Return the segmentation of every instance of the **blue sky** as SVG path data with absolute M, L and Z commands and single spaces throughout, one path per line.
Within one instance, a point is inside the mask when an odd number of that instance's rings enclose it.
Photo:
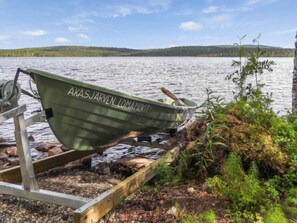
M 90 46 L 123 47 L 138 49 L 161 48 L 174 46 L 197 45 L 211 45 L 232 44 L 239 41 L 240 36 L 247 35 L 243 40 L 243 44 L 251 44 L 254 38 L 261 32 L 260 44 L 284 47 L 294 47 L 295 36 L 297 29 L 297 0 L 291 0 L 183 0 L 62 0 L 0 0 L 0 49 L 7 49 L 61 45 L 79 45 Z

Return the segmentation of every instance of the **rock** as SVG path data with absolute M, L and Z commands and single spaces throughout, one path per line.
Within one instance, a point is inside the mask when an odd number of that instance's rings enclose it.
M 108 221 L 111 222 L 117 222 L 117 217 L 115 212 L 114 212 L 108 217 Z
M 31 134 L 29 137 L 28 135 L 28 140 L 31 141 L 35 141 L 35 139 Z
M 106 180 L 111 184 L 116 185 L 121 182 L 121 180 L 113 178 L 109 179 Z
M 55 146 L 54 144 L 46 143 L 42 143 L 34 148 L 37 150 L 43 152 L 50 152 L 48 151 L 55 147 Z
M 63 151 L 67 151 L 72 150 L 67 147 L 63 145 L 60 147 Z
M 193 194 L 197 191 L 192 187 L 188 188 L 187 187 L 187 191 L 189 194 Z
M 63 151 L 62 149 L 58 147 L 55 147 L 51 149 L 48 151 L 48 156 L 51 156 L 56 155 L 64 152 Z
M 105 167 L 103 170 L 103 174 L 106 175 L 111 175 L 111 172 L 110 167 Z
M 65 167 L 70 168 L 71 168 L 83 165 L 87 167 L 91 167 L 92 157 L 90 156 L 88 156 L 83 158 L 67 163 L 65 166 Z
M 135 169 L 137 171 L 142 168 L 148 165 L 153 162 L 154 162 L 154 160 L 146 158 L 137 157 L 135 158 L 124 158 L 117 161 L 119 163 L 125 166 Z
M 0 149 L 0 159 L 7 159 L 8 155 L 6 152 L 6 149 Z
M 10 147 L 6 149 L 6 153 L 7 153 L 9 157 L 18 157 L 17 148 L 18 147 Z
M 207 183 L 205 183 L 202 185 L 202 189 L 205 190 L 209 190 L 210 189 Z
M 69 216 L 69 214 L 65 211 L 63 211 L 62 214 L 61 218 L 63 218 L 61 219 L 65 221 L 68 220 Z
M 172 215 L 176 217 L 178 216 L 177 208 L 174 206 L 173 206 L 165 213 L 171 215 Z
M 8 162 L 10 166 L 14 166 L 19 165 L 19 159 L 17 158 L 12 158 L 7 160 L 9 161 Z
M 81 163 L 82 164 L 85 166 L 91 167 L 92 161 L 92 157 L 91 156 L 87 156 L 87 157 L 82 158 L 79 160 Z

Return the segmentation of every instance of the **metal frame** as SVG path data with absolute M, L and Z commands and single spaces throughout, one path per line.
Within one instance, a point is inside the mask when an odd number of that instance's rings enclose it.
M 74 208 L 78 208 L 86 204 L 91 201 L 91 199 L 78 196 L 71 195 L 45 190 L 40 189 L 36 180 L 32 161 L 31 152 L 28 140 L 27 131 L 27 127 L 38 122 L 45 121 L 46 118 L 44 110 L 32 116 L 27 119 L 24 118 L 24 113 L 26 110 L 26 105 L 22 105 L 0 114 L 0 124 L 8 119 L 13 118 L 14 120 L 16 146 L 17 144 L 22 180 L 22 185 L 20 185 L 4 182 L 0 182 L 0 193 L 5 194 L 23 197 L 26 198 L 48 202 L 66 206 Z
M 121 202 L 126 197 L 137 189 L 138 189 L 141 184 L 145 183 L 155 175 L 155 167 L 161 162 L 165 162 L 169 163 L 173 161 L 179 152 L 179 148 L 177 147 L 173 148 L 162 157 L 155 161 L 118 184 L 112 188 L 104 192 L 94 199 L 77 196 L 46 190 L 40 189 L 35 178 L 34 168 L 32 160 L 30 148 L 27 135 L 27 127 L 38 122 L 45 121 L 46 117 L 44 110 L 26 119 L 24 117 L 24 113 L 26 110 L 26 105 L 22 105 L 0 114 L 0 124 L 8 119 L 13 118 L 15 127 L 15 137 L 19 155 L 20 167 L 16 168 L 11 168 L 7 173 L 18 173 L 14 177 L 7 179 L 2 176 L 0 183 L 0 193 L 42 201 L 75 208 L 73 219 L 73 223 L 83 223 L 96 222 Z M 91 154 L 89 152 L 77 154 L 77 153 L 72 154 L 73 153 L 78 151 L 69 151 L 73 156 L 72 159 L 65 159 L 69 161 L 80 158 L 84 155 L 86 156 Z M 21 173 L 22 183 L 21 185 L 11 183 L 19 179 L 19 169 Z M 45 168 L 37 169 L 38 173 Z M 12 182 L 3 182 L 7 180 Z M 49 163 L 47 159 L 45 163 Z M 50 167 L 53 165 L 47 165 Z

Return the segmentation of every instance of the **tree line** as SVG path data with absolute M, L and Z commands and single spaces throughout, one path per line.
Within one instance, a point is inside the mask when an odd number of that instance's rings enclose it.
M 239 51 L 238 47 L 234 46 L 185 46 L 157 49 L 136 50 L 132 49 L 124 48 L 100 47 L 71 46 L 60 46 L 46 47 L 34 48 L 12 49 L 0 49 L 0 57 L 95 57 L 118 56 L 175 56 L 180 57 L 184 56 L 199 57 L 234 57 L 238 56 Z M 285 48 L 265 46 L 260 46 L 264 51 L 264 57 L 294 57 L 294 49 L 289 48 Z M 251 53 L 255 50 L 255 46 L 251 45 L 246 45 L 245 49 L 247 53 Z

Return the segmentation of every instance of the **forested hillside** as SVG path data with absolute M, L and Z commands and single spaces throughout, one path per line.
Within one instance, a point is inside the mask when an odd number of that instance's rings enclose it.
M 217 57 L 234 57 L 238 56 L 238 47 L 234 46 L 223 45 L 221 46 L 184 46 L 167 48 L 159 49 L 147 49 L 139 50 L 124 48 L 100 47 L 71 46 L 59 46 L 47 47 L 33 48 L 11 49 L 5 50 L 0 48 L 0 57 L 91 57 L 114 56 L 194 56 Z M 271 57 L 293 57 L 294 50 L 289 48 L 285 48 L 265 46 L 260 46 L 265 52 L 264 56 Z M 246 52 L 254 51 L 255 47 L 254 45 L 248 45 L 245 48 Z

